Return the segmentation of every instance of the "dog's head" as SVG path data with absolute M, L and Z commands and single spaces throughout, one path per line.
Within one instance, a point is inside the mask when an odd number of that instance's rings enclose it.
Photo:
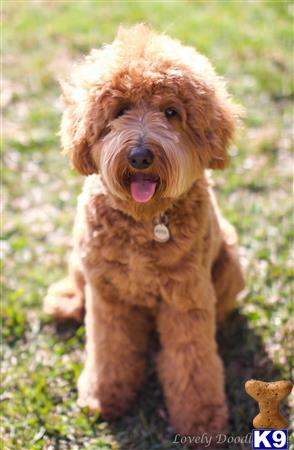
M 99 50 L 94 50 L 73 72 L 71 80 L 64 84 L 64 95 L 67 106 L 62 120 L 61 135 L 63 148 L 69 153 L 77 170 L 86 175 L 100 172 L 109 192 L 137 216 L 160 210 L 163 206 L 187 192 L 195 181 L 202 177 L 206 168 L 223 168 L 228 164 L 227 146 L 232 138 L 239 109 L 230 101 L 221 78 L 217 77 L 208 60 L 191 48 L 182 46 L 179 42 L 153 32 L 144 25 L 138 25 L 129 29 L 121 29 L 113 43 Z

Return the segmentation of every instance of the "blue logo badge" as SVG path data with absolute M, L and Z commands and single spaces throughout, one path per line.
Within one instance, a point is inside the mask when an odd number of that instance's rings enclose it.
M 275 449 L 284 450 L 288 450 L 288 430 L 286 429 L 277 430 L 273 429 L 253 429 L 252 432 L 252 450 L 260 450 L 258 449 L 266 450 L 277 450 Z

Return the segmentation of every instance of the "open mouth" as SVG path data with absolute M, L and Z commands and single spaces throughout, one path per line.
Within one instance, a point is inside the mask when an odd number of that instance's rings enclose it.
M 152 199 L 156 191 L 157 186 L 159 182 L 159 178 L 151 174 L 141 173 L 143 172 L 137 172 L 129 175 L 130 188 L 131 195 L 134 200 L 139 203 L 145 203 Z

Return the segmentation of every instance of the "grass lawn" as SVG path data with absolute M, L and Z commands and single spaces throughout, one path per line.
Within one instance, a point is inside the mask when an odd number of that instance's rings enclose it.
M 268 2 L 202 1 L 151 2 L 29 1 L 17 2 L 5 0 L 3 6 L 4 91 L 3 95 L 5 144 L 3 177 L 4 219 L 2 245 L 5 268 L 2 272 L 2 361 L 1 406 L 2 448 L 11 450 L 46 449 L 88 449 L 165 450 L 180 447 L 172 444 L 172 433 L 165 421 L 166 413 L 152 363 L 149 379 L 137 405 L 130 415 L 112 423 L 105 422 L 98 415 L 90 418 L 76 406 L 76 382 L 83 363 L 84 327 L 71 324 L 56 324 L 42 313 L 42 299 L 49 284 L 63 276 L 66 270 L 66 256 L 71 244 L 71 230 L 77 195 L 81 189 L 82 178 L 69 168 L 68 162 L 60 153 L 57 133 L 62 109 L 57 78 L 66 71 L 71 60 L 112 39 L 118 25 L 144 21 L 196 47 L 211 58 L 218 71 L 227 78 L 232 94 L 247 110 L 244 128 L 231 152 L 232 160 L 230 168 L 214 175 L 218 197 L 223 210 L 239 232 L 242 259 L 247 271 L 247 287 L 240 299 L 239 308 L 219 336 L 220 349 L 226 364 L 228 397 L 230 408 L 230 435 L 245 435 L 250 431 L 257 404 L 244 393 L 244 382 L 251 377 L 267 380 L 290 378 L 293 337 L 293 299 L 291 291 L 293 264 L 290 253 L 293 229 L 291 184 L 292 172 L 291 146 L 292 108 L 291 74 L 293 70 L 292 3 L 285 1 Z

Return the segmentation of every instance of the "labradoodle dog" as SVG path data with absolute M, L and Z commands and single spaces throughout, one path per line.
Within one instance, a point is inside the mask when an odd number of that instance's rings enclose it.
M 99 410 L 104 418 L 110 419 L 125 413 L 133 403 L 146 375 L 146 356 L 151 329 L 157 329 L 161 346 L 156 363 L 171 423 L 178 434 L 193 435 L 205 432 L 213 435 L 226 429 L 228 415 L 225 397 L 223 365 L 218 353 L 215 335 L 217 321 L 222 321 L 233 308 L 236 295 L 243 287 L 243 278 L 238 259 L 234 229 L 220 215 L 205 169 L 224 169 L 228 163 L 227 147 L 233 135 L 239 112 L 228 96 L 223 81 L 217 76 L 208 60 L 193 49 L 141 25 L 128 29 L 120 29 L 114 42 L 90 53 L 73 71 L 71 78 L 62 85 L 66 106 L 61 125 L 62 146 L 79 172 L 86 176 L 84 188 L 79 199 L 74 229 L 74 246 L 69 269 L 69 277 L 51 287 L 45 300 L 45 311 L 54 317 L 82 319 L 84 311 L 87 337 L 85 366 L 78 383 L 79 405 L 92 411 Z

